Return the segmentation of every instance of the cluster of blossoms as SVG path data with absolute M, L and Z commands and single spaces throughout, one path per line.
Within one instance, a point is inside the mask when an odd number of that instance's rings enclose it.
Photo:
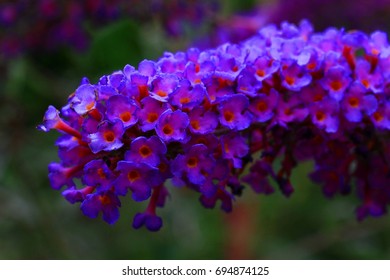
M 278 24 L 284 21 L 295 23 L 304 18 L 308 19 L 317 29 L 322 30 L 326 29 L 330 25 L 358 29 L 368 32 L 379 29 L 388 30 L 388 16 L 390 12 L 390 0 L 372 0 L 368 6 L 366 0 L 276 0 L 274 1 L 258 1 L 257 5 L 246 11 L 232 15 L 224 19 L 224 18 L 213 17 L 214 26 L 209 35 L 202 38 L 196 42 L 196 46 L 203 48 L 208 47 L 214 47 L 226 42 L 231 42 L 238 43 L 256 34 L 259 29 L 267 23 L 271 23 Z
M 70 46 L 77 50 L 82 50 L 87 47 L 89 36 L 87 29 L 89 24 L 89 29 L 106 24 L 115 20 L 126 18 L 137 20 L 151 21 L 155 18 L 161 22 L 168 34 L 175 35 L 181 34 L 185 22 L 192 25 L 200 23 L 203 18 L 214 13 L 217 6 L 215 1 L 155 0 L 146 1 L 134 0 L 60 0 L 41 0 L 37 1 L 25 0 L 8 0 L 0 2 L 0 51 L 7 56 L 17 55 L 21 52 L 49 50 L 54 50 L 59 46 Z
M 61 162 L 49 164 L 49 178 L 53 189 L 62 190 L 63 196 L 72 203 L 80 202 L 82 212 L 93 219 L 101 212 L 104 220 L 112 225 L 119 217 L 120 197 L 130 194 L 134 201 L 149 201 L 146 211 L 134 216 L 133 227 L 138 228 L 144 225 L 151 231 L 159 230 L 163 221 L 156 214 L 156 207 L 162 207 L 169 194 L 168 179 L 173 186 L 190 188 L 200 194 L 200 202 L 207 208 L 212 208 L 219 202 L 224 211 L 231 212 L 234 199 L 241 194 L 246 184 L 256 193 L 271 194 L 276 186 L 287 197 L 295 191 L 289 179 L 293 169 L 301 161 L 312 160 L 316 166 L 309 176 L 321 186 L 325 195 L 346 194 L 353 190 L 362 201 L 356 211 L 358 219 L 382 215 L 390 201 L 390 145 L 388 141 L 390 126 L 390 48 L 385 33 L 375 32 L 370 35 L 357 31 L 348 32 L 331 28 L 322 33 L 313 33 L 313 28 L 306 20 L 298 26 L 283 23 L 279 29 L 273 25 L 263 28 L 253 37 L 239 44 L 226 43 L 216 48 L 202 51 L 192 48 L 184 52 L 166 53 L 156 61 L 144 60 L 136 68 L 127 64 L 124 69 L 103 77 L 93 85 L 85 77 L 60 112 L 50 105 L 39 128 L 44 131 L 55 129 L 63 133 L 56 143 Z

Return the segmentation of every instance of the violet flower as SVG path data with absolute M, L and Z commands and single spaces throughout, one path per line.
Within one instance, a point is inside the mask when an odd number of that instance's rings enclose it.
M 162 220 L 156 213 L 156 209 L 164 205 L 171 189 L 169 181 L 176 186 L 190 189 L 198 193 L 201 204 L 207 208 L 213 208 L 220 200 L 222 209 L 227 212 L 231 211 L 235 200 L 247 184 L 256 193 L 268 195 L 276 191 L 270 182 L 275 182 L 282 194 L 289 198 L 295 190 L 290 178 L 295 166 L 306 160 L 314 161 L 314 170 L 308 176 L 322 188 L 324 196 L 331 197 L 340 194 L 356 193 L 361 202 L 356 211 L 359 220 L 369 216 L 377 217 L 384 214 L 390 202 L 389 164 L 390 160 L 390 107 L 388 86 L 390 82 L 390 47 L 383 32 L 375 32 L 371 36 L 357 31 L 350 32 L 331 28 L 316 34 L 308 22 L 304 21 L 298 26 L 285 23 L 279 29 L 275 26 L 264 27 L 253 37 L 238 44 L 224 44 L 219 47 L 202 51 L 192 48 L 186 52 L 166 53 L 156 61 L 142 61 L 137 68 L 127 65 L 123 69 L 102 77 L 95 85 L 84 78 L 75 93 L 60 112 L 50 105 L 39 128 L 45 132 L 54 129 L 62 133 L 56 144 L 59 150 L 60 163 L 49 164 L 49 179 L 53 188 L 61 191 L 66 200 L 72 203 L 81 203 L 82 212 L 93 219 L 102 213 L 105 221 L 111 224 L 118 220 L 120 203 L 129 195 L 134 202 L 148 201 L 145 212 L 136 214 L 133 221 L 135 229 L 144 226 L 153 232 L 162 228 Z

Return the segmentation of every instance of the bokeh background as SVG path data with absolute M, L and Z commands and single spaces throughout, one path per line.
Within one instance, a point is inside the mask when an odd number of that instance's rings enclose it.
M 390 0 L 300 0 L 248 1 L 237 0 L 187 1 L 175 0 L 109 1 L 1 0 L 0 6 L 0 259 L 223 259 L 227 258 L 264 259 L 390 259 L 390 216 L 357 222 L 354 213 L 357 202 L 354 194 L 327 199 L 322 195 L 320 187 L 310 182 L 306 175 L 313 165 L 309 162 L 298 167 L 293 174 L 293 181 L 296 191 L 289 199 L 277 192 L 269 196 L 257 196 L 248 188 L 236 202 L 234 212 L 228 215 L 218 209 L 208 210 L 201 207 L 196 192 L 171 188 L 171 197 L 164 209 L 159 212 L 165 221 L 161 232 L 151 233 L 144 229 L 134 230 L 131 226 L 132 216 L 146 206 L 141 203 L 135 203 L 129 198 L 122 200 L 121 218 L 115 225 L 109 226 L 101 220 L 84 217 L 77 205 L 71 205 L 63 199 L 59 192 L 51 189 L 47 176 L 47 164 L 57 160 L 55 141 L 58 136 L 55 132 L 45 133 L 35 130 L 49 104 L 59 107 L 65 104 L 68 96 L 78 85 L 82 77 L 87 76 L 93 84 L 103 75 L 122 68 L 126 64 L 136 65 L 143 59 L 156 59 L 166 51 L 183 50 L 190 46 L 211 47 L 224 42 L 242 40 L 267 23 L 279 23 L 285 19 L 296 23 L 303 18 L 310 19 L 318 32 L 329 26 L 343 27 L 371 32 L 378 29 L 390 32 Z

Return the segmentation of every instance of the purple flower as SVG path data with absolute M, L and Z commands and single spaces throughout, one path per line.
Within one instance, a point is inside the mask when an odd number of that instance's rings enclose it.
M 172 161 L 171 166 L 172 172 L 176 177 L 181 178 L 186 177 L 193 184 L 197 185 L 201 185 L 205 182 L 206 178 L 204 174 L 206 172 L 211 172 L 215 164 L 215 160 L 208 155 L 208 149 L 204 144 L 199 144 L 193 146 L 187 151 L 185 155 L 179 155 Z
M 277 113 L 275 117 L 274 118 L 274 122 L 278 122 L 277 123 L 282 126 L 286 126 L 288 123 L 295 122 L 300 122 L 304 120 L 307 116 L 308 114 L 308 108 L 302 106 L 302 103 L 300 99 L 295 95 L 291 95 L 289 99 L 285 101 L 280 99 L 279 100 L 277 107 Z
M 258 122 L 265 122 L 269 120 L 273 117 L 274 113 L 274 111 L 278 102 L 278 99 L 279 95 L 277 91 L 273 89 L 272 88 L 270 92 L 267 96 L 267 94 L 260 94 L 252 100 L 252 101 L 249 106 L 250 111 L 254 117 L 253 119 Z
M 157 167 L 160 163 L 161 157 L 164 156 L 167 151 L 165 144 L 157 136 L 153 136 L 148 139 L 145 137 L 138 137 L 131 142 L 130 150 L 126 152 L 125 156 L 125 160 L 140 163 L 144 163 L 149 165 L 152 167 Z
M 271 168 L 266 162 L 262 161 L 257 161 L 250 169 L 250 173 L 244 177 L 242 178 L 243 182 L 248 183 L 256 193 L 271 194 L 274 192 L 274 188 L 271 185 L 268 179 L 268 177 L 271 172 Z
M 313 104 L 310 108 L 311 117 L 313 124 L 329 133 L 333 133 L 337 131 L 339 126 L 339 120 L 337 116 L 338 112 L 338 106 L 337 102 L 331 99 L 327 99 L 320 102 Z
M 93 160 L 86 164 L 84 167 L 83 184 L 90 186 L 98 187 L 103 190 L 107 190 L 113 187 L 112 182 L 116 177 L 107 165 L 102 159 L 96 159 L 98 160 Z
M 215 130 L 218 125 L 218 119 L 217 114 L 212 111 L 206 111 L 201 107 L 197 107 L 192 110 L 189 113 L 190 124 L 189 127 L 190 131 L 195 134 L 206 134 L 211 133 Z
M 58 163 L 52 163 L 48 166 L 50 185 L 55 189 L 61 189 L 62 186 L 66 185 L 70 187 L 76 186 L 73 180 L 73 175 L 77 173 L 79 171 L 79 167 L 65 167 L 62 165 Z
M 136 230 L 144 225 L 145 225 L 148 230 L 153 231 L 157 231 L 161 228 L 163 223 L 161 217 L 155 215 L 147 212 L 145 213 L 137 213 L 134 217 L 133 222 L 133 226 Z
M 59 112 L 56 108 L 50 105 L 44 116 L 43 120 L 43 124 L 38 126 L 37 128 L 45 132 L 46 132 L 54 128 L 55 129 L 59 124 L 62 120 L 60 117 Z
M 330 68 L 326 71 L 325 76 L 322 82 L 323 87 L 329 91 L 329 93 L 330 97 L 331 97 L 337 101 L 340 101 L 343 97 L 344 92 L 351 82 L 351 78 L 349 76 L 349 71 L 344 67 L 340 65 L 337 65 Z
M 199 62 L 188 62 L 185 68 L 184 73 L 184 77 L 190 81 L 192 85 L 201 84 L 205 76 L 213 74 L 215 70 L 216 66 L 215 64 L 210 61 Z
M 95 217 L 103 211 L 103 219 L 113 224 L 119 216 L 119 195 L 125 195 L 130 191 L 134 202 L 147 201 L 147 210 L 134 216 L 133 227 L 138 228 L 144 225 L 151 231 L 160 230 L 163 221 L 156 213 L 157 207 L 163 207 L 169 194 L 169 179 L 174 186 L 190 189 L 200 193 L 200 202 L 207 208 L 213 208 L 218 201 L 222 202 L 221 209 L 230 212 L 234 201 L 244 191 L 244 182 L 256 193 L 269 194 L 274 192 L 273 184 L 277 185 L 282 194 L 289 197 L 294 191 L 291 178 L 294 167 L 306 160 L 311 160 L 316 168 L 309 174 L 312 181 L 321 185 L 324 194 L 329 197 L 339 194 L 356 193 L 361 202 L 356 212 L 358 218 L 383 215 L 390 204 L 389 179 L 390 146 L 388 142 L 390 127 L 389 81 L 390 77 L 390 47 L 383 33 L 375 33 L 369 36 L 362 32 L 348 32 L 332 28 L 316 35 L 308 22 L 302 22 L 300 26 L 284 23 L 279 30 L 276 26 L 265 27 L 250 39 L 237 44 L 226 43 L 217 48 L 207 50 L 191 49 L 186 52 L 166 53 L 156 62 L 144 60 L 136 68 L 127 64 L 123 70 L 101 77 L 94 86 L 84 77 L 79 87 L 60 111 L 51 106 L 46 111 L 40 131 L 59 130 L 62 134 L 56 143 L 60 162 L 49 164 L 49 180 L 54 189 L 66 188 L 62 194 L 70 203 L 81 202 L 81 209 L 88 217 Z
M 280 65 L 280 61 L 272 59 L 267 55 L 262 55 L 257 58 L 254 62 L 255 74 L 255 78 L 260 82 L 268 78 L 277 71 L 279 70 Z
M 151 189 L 155 184 L 156 179 L 157 181 L 159 175 L 156 169 L 144 163 L 136 163 L 129 161 L 119 161 L 116 170 L 120 173 L 115 183 L 115 190 L 117 194 L 121 195 L 125 195 L 130 189 L 132 192 L 132 198 L 136 201 L 141 201 L 145 200 L 149 198 L 151 194 Z
M 148 131 L 154 129 L 159 117 L 167 108 L 166 103 L 163 103 L 154 99 L 150 97 L 145 97 L 142 101 L 143 106 L 142 110 L 138 110 L 138 114 L 140 125 L 140 127 L 142 131 Z
M 309 84 L 312 80 L 312 78 L 310 74 L 302 67 L 301 67 L 293 62 L 287 61 L 282 67 L 281 75 L 283 79 L 282 84 L 282 85 L 289 90 L 294 91 L 298 91 Z
M 187 136 L 186 129 L 189 124 L 189 119 L 187 114 L 179 110 L 175 111 L 168 109 L 159 117 L 157 124 L 155 129 L 158 136 L 165 142 L 169 142 L 173 141 L 184 142 L 187 140 Z
M 248 128 L 250 124 L 251 120 L 251 114 L 247 110 L 249 105 L 249 101 L 247 97 L 241 94 L 237 94 L 235 95 L 231 95 L 222 100 L 219 106 L 219 112 L 220 114 L 219 119 L 221 124 L 231 129 L 238 130 L 242 130 Z
M 390 104 L 386 103 L 387 104 L 383 104 L 379 105 L 377 110 L 371 115 L 371 119 L 375 126 L 382 129 L 390 129 Z
M 363 117 L 363 111 L 368 115 L 370 115 L 377 110 L 377 99 L 372 95 L 366 95 L 366 89 L 361 84 L 355 83 L 351 85 L 349 91 L 345 95 L 342 104 L 345 113 L 345 117 L 351 122 L 360 122 Z
M 182 80 L 179 86 L 170 96 L 170 103 L 180 109 L 186 108 L 191 109 L 199 105 L 203 102 L 206 97 L 206 91 L 204 87 L 198 84 L 192 86 L 188 80 Z
M 258 81 L 255 77 L 255 71 L 256 70 L 251 67 L 247 67 L 241 71 L 239 77 L 238 75 L 237 84 L 237 92 L 240 93 L 244 94 L 250 97 L 252 97 L 256 96 L 263 86 L 261 82 Z
M 177 76 L 168 74 L 166 75 L 157 76 L 153 81 L 152 84 L 152 91 L 150 95 L 153 98 L 159 101 L 166 102 L 167 102 L 170 97 L 170 96 L 174 91 L 178 85 L 178 80 Z
M 72 104 L 74 109 L 77 113 L 81 115 L 85 114 L 96 107 L 96 100 L 98 93 L 95 87 L 89 84 L 83 84 L 77 89 L 73 98 L 72 99 Z
M 232 200 L 233 198 L 231 194 L 225 190 L 219 189 L 218 190 L 213 197 L 205 197 L 207 196 L 203 195 L 200 197 L 200 201 L 205 208 L 214 208 L 217 201 L 221 199 L 221 209 L 226 212 L 231 212 L 232 210 Z
M 242 166 L 242 158 L 248 154 L 249 150 L 249 148 L 244 138 L 237 134 L 233 133 L 229 134 L 221 137 L 221 144 L 224 158 L 232 160 L 233 164 L 235 168 L 241 168 Z
M 88 194 L 85 199 L 82 203 L 80 207 L 83 213 L 90 218 L 96 218 L 100 212 L 102 212 L 103 220 L 110 224 L 114 224 L 118 220 L 119 216 L 119 208 L 121 204 L 117 196 L 112 193 L 107 191 L 108 192 L 101 192 L 92 194 Z
M 88 194 L 91 194 L 94 190 L 96 188 L 89 186 L 88 186 L 81 189 L 76 189 L 75 187 L 71 187 L 62 192 L 62 194 L 66 200 L 73 204 L 77 202 L 83 202 Z
M 108 119 L 113 122 L 116 120 L 121 120 L 125 129 L 132 126 L 137 123 L 138 119 L 137 110 L 138 112 L 138 107 L 134 101 L 127 97 L 122 95 L 114 95 L 109 98 L 107 102 L 107 108 L 106 115 Z
M 360 82 L 365 87 L 369 90 L 370 90 L 374 93 L 379 93 L 384 90 L 383 89 L 383 77 L 381 72 L 377 69 L 376 71 L 372 71 L 372 65 L 368 61 L 360 60 L 359 60 L 356 65 L 356 69 L 355 70 L 357 78 Z
M 59 111 L 52 106 L 49 106 L 44 116 L 43 122 L 44 123 L 36 127 L 40 130 L 46 132 L 50 131 L 52 129 L 56 129 L 60 131 L 62 131 L 71 135 L 77 138 L 81 138 L 81 136 L 80 132 L 76 129 L 72 127 L 62 120 L 62 119 L 59 115 Z
M 88 137 L 90 141 L 89 145 L 93 153 L 97 153 L 101 151 L 109 151 L 116 150 L 122 147 L 123 143 L 121 140 L 122 134 L 123 136 L 124 130 L 123 125 L 121 121 L 117 121 L 112 123 L 108 121 L 104 121 L 98 125 L 97 132 L 89 135 Z

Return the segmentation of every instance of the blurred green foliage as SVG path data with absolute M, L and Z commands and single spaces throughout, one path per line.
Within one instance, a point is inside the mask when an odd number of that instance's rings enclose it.
M 144 58 L 157 59 L 165 50 L 174 51 L 184 48 L 191 40 L 191 34 L 180 39 L 167 37 L 156 22 L 142 26 L 127 19 L 108 26 L 91 34 L 92 44 L 86 53 L 75 53 L 67 49 L 61 49 L 56 52 L 22 56 L 1 64 L 0 106 L 0 259 L 222 259 L 236 256 L 234 252 L 228 252 L 235 233 L 229 223 L 233 222 L 229 214 L 222 213 L 219 209 L 209 210 L 203 208 L 198 201 L 198 194 L 187 190 L 171 188 L 171 196 L 165 208 L 160 210 L 165 225 L 159 233 L 151 233 L 144 229 L 134 230 L 131 226 L 132 216 L 146 206 L 142 203 L 135 203 L 128 197 L 122 199 L 121 219 L 115 225 L 109 226 L 99 219 L 94 220 L 83 216 L 77 205 L 71 205 L 64 200 L 58 191 L 52 190 L 47 179 L 47 164 L 57 160 L 55 141 L 58 136 L 54 131 L 47 134 L 35 130 L 49 104 L 60 107 L 66 103 L 67 96 L 77 87 L 81 78 L 85 75 L 94 83 L 100 76 L 122 68 L 127 63 L 135 65 Z M 235 203 L 237 208 L 247 205 L 251 205 L 250 211 L 239 219 L 248 219 L 253 222 L 242 242 L 248 257 L 266 259 L 390 259 L 390 218 L 369 219 L 361 223 L 355 221 L 354 210 L 357 202 L 353 195 L 327 200 L 321 193 L 320 187 L 312 184 L 306 176 L 312 165 L 308 163 L 295 170 L 293 183 L 297 190 L 288 200 L 278 192 L 267 197 L 254 195 L 251 190 L 246 189 L 243 196 Z M 236 2 L 232 6 L 235 10 L 240 4 Z

